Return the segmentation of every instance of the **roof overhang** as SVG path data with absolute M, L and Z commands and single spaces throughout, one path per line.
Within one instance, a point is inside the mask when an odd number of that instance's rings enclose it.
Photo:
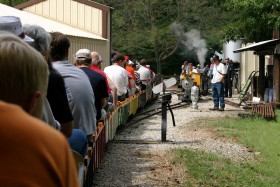
M 26 24 L 34 25 L 35 24 L 42 27 L 48 32 L 60 32 L 66 35 L 78 37 L 87 38 L 93 39 L 106 41 L 106 39 L 98 35 L 79 29 L 59 22 L 37 15 L 24 11 L 19 10 L 0 3 L 0 16 L 16 16 L 20 18 L 23 25 Z
M 234 50 L 233 52 L 236 53 L 247 51 L 254 51 L 254 53 L 260 55 L 260 54 L 265 55 L 272 55 L 278 52 L 277 48 L 279 48 L 280 43 L 280 39 L 272 39 L 274 40 L 269 40 L 256 43 L 250 45 L 245 47 Z
M 112 8 L 107 6 L 93 1 L 87 0 L 72 0 L 89 6 L 90 6 L 101 10 L 107 12 L 111 11 L 109 10 L 114 8 Z M 15 7 L 15 8 L 23 10 L 21 9 L 23 9 L 39 3 L 46 1 L 47 0 L 30 0 L 28 1 L 23 3 L 16 6 Z

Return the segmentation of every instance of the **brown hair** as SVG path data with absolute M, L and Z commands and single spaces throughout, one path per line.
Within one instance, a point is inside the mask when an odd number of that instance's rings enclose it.
M 67 59 L 68 55 L 68 51 L 70 47 L 70 42 L 68 38 L 63 34 L 59 32 L 55 32 L 51 33 L 52 40 L 50 46 L 50 54 L 52 61 L 56 61 L 63 60 Z

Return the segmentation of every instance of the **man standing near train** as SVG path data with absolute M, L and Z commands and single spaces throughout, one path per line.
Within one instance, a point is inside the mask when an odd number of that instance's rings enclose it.
M 225 64 L 227 71 L 225 78 L 225 97 L 231 98 L 232 96 L 232 88 L 233 84 L 232 84 L 233 82 L 234 70 L 232 62 L 229 58 L 226 58 L 225 60 Z
M 212 57 L 214 62 L 213 73 L 213 77 L 211 81 L 212 85 L 212 94 L 214 103 L 214 107 L 212 108 L 209 109 L 211 110 L 215 110 L 224 111 L 225 106 L 224 99 L 224 83 L 223 83 L 225 75 L 226 75 L 226 68 L 224 64 L 219 62 L 219 56 L 215 55 Z M 220 104 L 220 109 L 219 107 Z

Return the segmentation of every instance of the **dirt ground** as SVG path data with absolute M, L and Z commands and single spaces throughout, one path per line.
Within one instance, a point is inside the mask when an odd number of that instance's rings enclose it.
M 253 159 L 253 154 L 241 145 L 238 145 L 234 139 L 227 139 L 217 136 L 217 129 L 211 129 L 206 125 L 213 119 L 224 120 L 230 118 L 236 118 L 239 113 L 244 113 L 244 109 L 226 105 L 225 112 L 215 111 L 210 111 L 209 108 L 213 106 L 212 100 L 207 97 L 202 97 L 198 104 L 199 108 L 195 110 L 188 106 L 181 107 L 173 110 L 175 118 L 176 126 L 172 126 L 171 116 L 168 112 L 167 119 L 167 138 L 168 142 L 161 143 L 161 115 L 156 115 L 140 121 L 134 124 L 117 134 L 115 138 L 116 142 L 110 142 L 108 143 L 101 168 L 97 171 L 94 177 L 94 186 L 183 186 L 183 181 L 188 175 L 183 166 L 177 165 L 173 165 L 170 161 L 172 157 L 170 150 L 177 148 L 184 148 L 198 150 L 202 150 L 218 154 L 234 160 L 244 160 Z M 151 110 L 162 105 L 156 101 L 154 104 L 144 110 Z M 179 102 L 175 94 L 172 94 L 172 103 Z M 238 102 L 236 95 L 230 100 Z

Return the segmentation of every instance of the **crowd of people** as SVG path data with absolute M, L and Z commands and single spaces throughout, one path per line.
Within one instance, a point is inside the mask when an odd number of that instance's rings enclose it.
M 70 41 L 64 33 L 56 32 L 48 33 L 42 27 L 35 25 L 22 25 L 20 18 L 13 16 L 2 16 L 0 20 L 0 84 L 1 88 L 0 95 L 0 129 L 0 134 L 2 142 L 0 147 L 2 151 L 0 162 L 3 170 L 0 175 L 0 181 L 3 186 L 78 186 L 78 179 L 71 149 L 79 153 L 82 157 L 86 156 L 88 144 L 93 141 L 92 137 L 96 134 L 98 122 L 103 121 L 112 110 L 121 102 L 133 95 L 151 87 L 155 78 L 155 74 L 146 63 L 146 59 L 136 60 L 130 60 L 130 57 L 114 52 L 112 56 L 112 65 L 106 67 L 102 71 L 102 57 L 98 52 L 90 49 L 80 49 L 76 52 L 73 65 L 69 60 Z M 148 91 L 148 97 L 153 96 Z M 21 159 L 16 158 L 20 155 Z M 16 174 L 20 173 L 20 177 Z
M 182 76 L 189 75 L 193 72 L 198 73 L 200 73 L 201 77 L 201 86 L 200 84 L 201 92 L 202 94 L 207 95 L 209 87 L 210 84 L 212 89 L 212 94 L 214 103 L 214 107 L 209 109 L 212 110 L 224 111 L 225 105 L 224 98 L 226 97 L 230 98 L 232 97 L 233 89 L 232 90 L 233 84 L 234 68 L 232 62 L 229 58 L 224 59 L 224 63 L 221 62 L 222 58 L 221 60 L 218 55 L 214 55 L 214 56 L 210 58 L 210 63 L 211 61 L 210 68 L 208 64 L 202 69 L 201 69 L 199 64 L 195 67 L 194 68 L 192 63 L 188 63 L 188 61 L 184 61 L 183 65 L 181 67 L 182 72 L 181 72 L 181 79 L 185 79 Z

